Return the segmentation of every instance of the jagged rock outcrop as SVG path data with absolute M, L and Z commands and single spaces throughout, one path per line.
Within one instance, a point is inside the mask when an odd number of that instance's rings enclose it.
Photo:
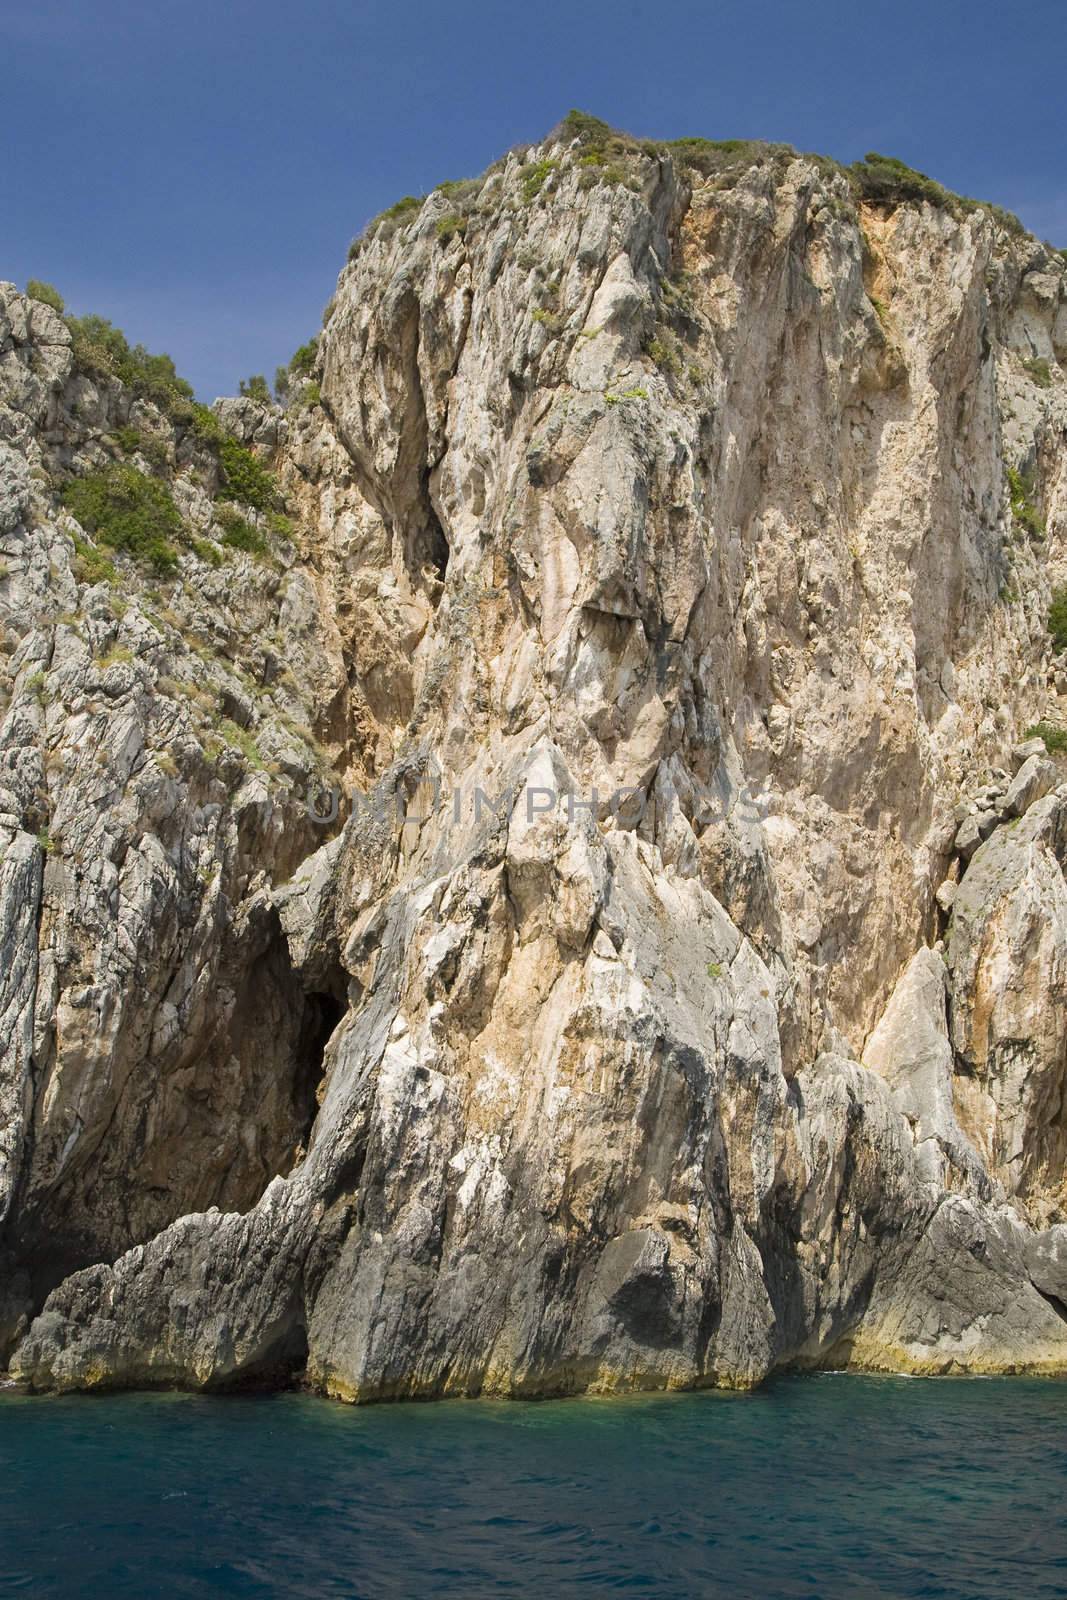
M 510 156 L 477 184 L 446 188 L 369 230 L 340 277 L 310 382 L 281 413 L 249 399 L 219 403 L 222 424 L 275 470 L 292 524 L 267 561 L 203 559 L 218 516 L 212 451 L 141 401 L 191 541 L 154 601 L 136 567 L 88 584 L 55 488 L 98 463 L 132 406 L 126 389 L 79 374 L 61 319 L 5 290 L 0 396 L 3 623 L 14 646 L 3 731 L 1 1146 L 7 1198 L 3 1316 L 12 1373 L 37 1387 L 274 1381 L 293 1373 L 340 1397 L 754 1383 L 778 1365 L 854 1364 L 894 1370 L 1067 1371 L 1063 1267 L 1067 783 L 1042 744 L 1010 757 L 1030 723 L 1059 716 L 1046 610 L 1063 565 L 1067 384 L 1056 365 L 1067 293 L 1063 260 L 984 210 L 862 203 L 832 163 L 750 150 L 702 175 L 660 148 L 622 143 L 610 160 L 583 135 Z M 1009 465 L 1041 500 L 1040 540 L 1013 516 Z M 215 750 L 196 707 L 230 730 Z

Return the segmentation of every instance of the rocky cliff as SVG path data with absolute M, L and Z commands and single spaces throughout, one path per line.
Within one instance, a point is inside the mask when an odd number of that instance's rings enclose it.
M 282 409 L 255 399 L 173 407 L 86 353 L 58 313 L 5 285 L 0 292 L 0 1018 L 0 1354 L 34 1388 L 306 1381 L 345 1398 L 754 1383 L 790 1363 L 914 1371 L 1067 1371 L 1067 775 L 1055 759 L 1067 677 L 1046 623 L 1067 550 L 1067 262 L 1000 213 L 905 181 L 886 187 L 779 147 L 639 144 L 575 118 L 544 144 L 385 214 L 352 249 L 316 349 Z

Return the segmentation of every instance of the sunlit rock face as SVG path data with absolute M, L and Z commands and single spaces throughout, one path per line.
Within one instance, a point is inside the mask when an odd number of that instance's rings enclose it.
M 750 1384 L 788 1363 L 928 1372 L 1067 1370 L 1065 1015 L 1067 1011 L 1067 776 L 1026 729 L 1067 719 L 1045 616 L 1066 563 L 1067 291 L 1063 259 L 985 210 L 862 203 L 833 164 L 757 149 L 701 174 L 650 145 L 602 155 L 562 134 L 371 228 L 342 272 L 308 380 L 281 410 L 249 400 L 219 402 L 221 424 L 275 473 L 291 521 L 264 556 L 229 548 L 211 561 L 220 481 L 210 445 L 119 383 L 80 370 L 61 319 L 6 287 L 0 315 L 0 608 L 7 642 L 0 801 L 0 1183 L 5 1209 L 0 1319 L 12 1372 L 36 1387 L 306 1381 L 341 1398 Z M 88 536 L 56 498 L 66 475 L 98 470 L 130 419 L 148 434 L 188 534 L 164 580 L 123 559 L 109 578 L 85 570 Z

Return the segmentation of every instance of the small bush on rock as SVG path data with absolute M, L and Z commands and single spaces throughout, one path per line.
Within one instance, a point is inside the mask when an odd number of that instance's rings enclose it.
M 117 575 L 114 565 L 95 545 L 77 535 L 72 535 L 75 552 L 74 567 L 75 574 L 79 581 L 94 585 L 101 582 L 113 582 Z
M 851 172 L 863 198 L 873 202 L 927 201 L 938 206 L 945 206 L 950 198 L 949 192 L 940 184 L 896 158 L 869 151 L 862 161 L 854 163 Z
M 457 235 L 461 236 L 466 230 L 469 221 L 460 214 L 449 214 L 439 220 L 436 226 L 437 237 L 443 242 L 447 242 Z
M 1039 541 L 1044 539 L 1046 531 L 1045 523 L 1033 500 L 1033 483 L 1031 477 L 1008 466 L 1006 470 L 1012 514 L 1015 522 L 1030 537 Z
M 1047 628 L 1057 651 L 1067 650 L 1067 585 L 1053 590 L 1047 621 Z
M 251 452 L 230 436 L 223 436 L 219 444 L 219 457 L 224 475 L 224 484 L 219 495 L 219 499 L 237 501 L 258 510 L 269 510 L 278 498 L 273 476 Z
M 267 552 L 267 543 L 262 533 L 254 526 L 241 516 L 233 506 L 226 505 L 218 508 L 216 515 L 219 523 L 223 530 L 221 543 L 228 548 L 259 556 Z
M 1041 738 L 1048 754 L 1057 754 L 1067 752 L 1067 729 L 1042 721 L 1026 729 L 1024 737 L 1028 740 L 1034 738 Z
M 1021 364 L 1039 388 L 1048 389 L 1052 382 L 1049 364 L 1047 360 L 1040 358 L 1035 358 L 1027 360 L 1023 360 Z
M 239 379 L 239 394 L 243 397 L 247 397 L 263 403 L 270 403 L 271 396 L 266 377 L 260 373 L 247 379 Z
M 609 124 L 594 116 L 572 108 L 562 120 L 559 126 L 559 132 L 562 138 L 570 140 L 578 139 L 584 144 L 602 144 L 614 134 Z
M 532 202 L 541 191 L 546 180 L 556 167 L 556 162 L 546 159 L 533 163 L 529 163 L 520 170 L 523 198 L 528 203 Z
M 421 209 L 423 202 L 423 197 L 417 197 L 409 195 L 403 197 L 381 213 L 379 220 L 393 221 L 401 219 Z
M 72 335 L 73 351 L 76 365 L 92 376 L 104 379 L 115 378 L 127 385 L 137 395 L 150 400 L 170 416 L 182 403 L 193 402 L 193 388 L 178 376 L 172 358 L 164 353 L 152 354 L 142 345 L 130 346 L 123 332 L 106 319 L 93 315 L 82 317 L 68 317 L 67 322 Z
M 177 563 L 177 555 L 170 541 L 181 533 L 181 518 L 168 490 L 162 483 L 125 464 L 116 464 L 107 471 L 72 480 L 64 491 L 63 502 L 84 529 L 102 543 L 146 562 L 157 572 L 165 574 L 173 571 Z
M 65 309 L 63 298 L 52 284 L 31 278 L 26 284 L 26 293 L 27 297 L 48 306 L 61 315 Z
M 284 398 L 295 380 L 302 380 L 310 377 L 314 369 L 318 346 L 318 337 L 314 336 L 297 349 L 286 366 L 280 366 L 276 369 L 275 382 L 275 394 L 280 399 Z

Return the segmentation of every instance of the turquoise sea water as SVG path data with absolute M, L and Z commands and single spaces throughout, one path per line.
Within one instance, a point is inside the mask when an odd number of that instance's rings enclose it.
M 1067 1384 L 1018 1380 L 912 1380 L 822 1376 L 779 1380 L 752 1396 L 700 1395 L 524 1404 L 463 1402 L 354 1409 L 304 1396 L 209 1398 L 169 1394 L 55 1398 L 0 1395 L 0 1593 L 47 1597 L 244 1596 L 418 1600 L 422 1596 L 584 1597 L 619 1593 L 679 1600 L 700 1596 L 861 1600 L 918 1596 L 1021 1600 L 1067 1595 Z

